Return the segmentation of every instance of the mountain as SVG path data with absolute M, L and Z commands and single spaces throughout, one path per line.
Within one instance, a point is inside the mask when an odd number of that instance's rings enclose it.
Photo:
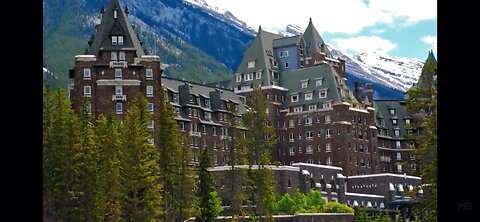
M 149 52 L 159 55 L 165 68 L 165 75 L 180 79 L 184 79 L 201 83 L 225 80 L 229 78 L 241 61 L 243 53 L 256 34 L 254 30 L 227 10 L 210 5 L 204 0 L 121 0 L 122 4 L 127 6 L 130 12 L 129 18 L 143 42 L 144 48 Z M 44 67 L 56 74 L 57 79 L 52 78 L 48 81 L 57 82 L 59 86 L 66 87 L 68 82 L 68 69 L 72 67 L 74 54 L 83 54 L 88 40 L 94 31 L 94 25 L 100 21 L 99 12 L 102 5 L 107 5 L 108 0 L 88 0 L 84 1 L 66 0 L 44 1 L 44 28 Z M 364 53 L 350 57 L 334 49 L 330 48 L 334 55 L 346 59 L 347 76 L 350 88 L 353 89 L 353 84 L 356 80 L 373 82 L 375 98 L 391 99 L 396 98 L 403 98 L 403 93 L 417 79 L 423 64 L 419 60 L 401 59 L 385 56 L 375 53 Z M 290 24 L 279 34 L 289 36 L 301 34 L 304 30 L 298 25 Z
M 243 52 L 247 41 L 253 38 L 251 34 L 241 31 L 236 27 L 186 2 L 170 0 L 159 0 L 155 1 L 143 0 L 123 0 L 122 4 L 128 6 L 130 13 L 129 17 L 147 52 L 158 54 L 165 68 L 164 74 L 175 78 L 184 79 L 201 83 L 205 82 L 220 81 L 231 77 L 232 68 L 237 66 L 242 54 L 237 52 Z M 94 32 L 96 23 L 100 21 L 99 11 L 102 5 L 106 6 L 109 0 L 89 0 L 85 1 L 67 0 L 44 1 L 43 3 L 43 59 L 44 67 L 56 74 L 58 78 L 43 81 L 59 87 L 66 88 L 69 82 L 68 75 L 68 69 L 73 67 L 74 58 L 75 54 L 83 54 L 89 39 Z M 212 55 L 224 58 L 224 60 L 218 60 Z

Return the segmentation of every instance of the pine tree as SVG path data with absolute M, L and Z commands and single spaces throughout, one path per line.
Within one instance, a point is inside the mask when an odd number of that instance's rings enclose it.
M 354 210 L 354 222 L 370 222 L 372 220 L 368 215 L 366 212 L 366 209 L 362 207 L 355 207 Z
M 89 103 L 87 99 L 85 98 L 82 104 L 82 109 L 79 114 L 80 126 L 80 134 L 79 143 L 73 155 L 74 165 L 76 166 L 78 181 L 75 188 L 79 195 L 79 206 L 78 210 L 79 216 L 78 221 L 92 221 L 94 217 L 94 211 L 93 207 L 94 203 L 94 195 L 96 191 L 98 171 L 98 150 L 95 142 L 94 131 L 94 127 L 92 122 L 92 118 L 87 109 Z
M 44 111 L 49 113 L 44 113 L 45 120 L 44 127 L 44 175 L 45 213 L 45 219 L 53 221 L 72 221 L 80 218 L 78 209 L 79 205 L 79 193 L 75 186 L 78 182 L 78 170 L 75 165 L 74 156 L 76 150 L 78 146 L 79 130 L 77 117 L 74 114 L 66 94 L 62 89 L 57 89 L 54 95 L 50 96 L 48 90 L 45 96 Z
M 418 127 L 418 132 L 414 137 L 415 143 L 419 146 L 415 153 L 421 161 L 421 168 L 420 172 L 423 184 L 428 184 L 428 186 L 424 186 L 425 193 L 427 197 L 420 208 L 420 216 L 423 221 L 437 221 L 437 133 L 437 104 L 436 69 L 437 63 L 431 51 L 422 71 L 418 84 L 411 88 L 408 92 L 409 99 L 407 100 L 408 110 L 413 112 L 415 117 L 418 119 L 414 125 Z
M 51 142 L 49 139 L 49 133 L 52 125 L 54 109 L 54 99 L 49 85 L 46 84 L 43 97 L 43 159 L 42 163 L 43 169 L 43 220 L 48 221 L 49 216 L 50 212 L 47 213 L 47 209 L 51 209 L 50 199 L 51 195 L 51 189 L 49 181 L 50 177 L 50 172 L 47 170 L 50 170 L 50 161 L 49 163 L 51 152 Z
M 242 129 L 242 124 L 240 116 L 238 112 L 238 104 L 233 103 L 229 103 L 228 106 L 229 115 L 227 115 L 226 120 L 228 132 L 230 132 L 229 139 L 227 140 L 228 146 L 228 165 L 230 165 L 230 169 L 227 173 L 227 189 L 229 189 L 230 210 L 232 218 L 237 218 L 240 214 L 241 200 L 242 196 L 241 189 L 241 178 L 239 174 L 242 173 L 237 169 L 235 167 L 239 161 L 240 158 L 237 151 L 241 149 L 242 139 L 243 141 L 242 135 L 245 135 Z
M 207 148 L 204 148 L 201 153 L 199 158 L 198 173 L 199 182 L 197 196 L 199 200 L 199 215 L 197 215 L 195 221 L 198 222 L 212 222 L 218 216 L 222 209 L 221 205 L 221 201 L 214 189 L 213 180 L 211 174 L 208 170 L 212 165 L 209 152 Z
M 178 176 L 178 183 L 177 196 L 176 194 L 178 204 L 176 209 L 177 221 L 184 221 L 189 218 L 193 215 L 193 200 L 194 196 L 193 193 L 195 181 L 194 172 L 190 163 L 191 159 L 191 152 L 188 140 L 184 137 L 181 144 L 181 156 L 180 160 L 182 161 L 180 167 L 180 173 Z
M 188 175 L 179 175 L 181 174 L 180 170 L 184 159 L 182 152 L 181 138 L 177 123 L 174 117 L 173 107 L 167 101 L 165 97 L 164 99 L 163 89 L 160 90 L 161 104 L 160 119 L 159 123 L 160 131 L 158 146 L 160 153 L 160 176 L 164 186 L 162 193 L 164 204 L 164 208 L 165 212 L 164 217 L 164 221 L 178 221 L 177 215 L 184 219 L 187 215 L 178 215 L 179 198 L 177 196 L 179 192 L 178 190 L 180 186 L 182 176 L 188 177 Z
M 98 164 L 99 167 L 97 179 L 97 188 L 94 207 L 95 211 L 94 216 L 94 221 L 120 221 L 122 218 L 121 200 L 122 182 L 122 177 L 120 173 L 122 152 L 121 151 L 121 145 L 118 119 L 112 113 L 106 117 L 101 113 L 96 122 L 97 126 L 95 131 L 99 153 Z
M 249 93 L 247 101 L 248 110 L 243 116 L 244 125 L 247 129 L 245 139 L 242 145 L 246 147 L 242 156 L 247 160 L 243 162 L 248 162 L 249 166 L 246 178 L 247 190 L 246 190 L 249 201 L 252 206 L 252 211 L 251 218 L 261 217 L 263 221 L 273 221 L 272 214 L 274 210 L 276 197 L 275 188 L 275 182 L 272 170 L 264 166 L 271 164 L 271 149 L 276 145 L 276 135 L 274 129 L 267 121 L 266 112 L 267 104 L 261 91 L 257 86 Z M 257 164 L 259 169 L 254 172 L 252 166 Z M 249 184 L 255 186 L 249 188 Z M 259 198 L 251 198 L 257 196 Z
M 140 92 L 134 99 L 131 106 L 127 111 L 122 128 L 122 142 L 124 155 L 122 155 L 123 182 L 124 188 L 123 194 L 124 200 L 122 201 L 124 212 L 124 218 L 128 221 L 160 221 L 162 213 L 162 198 L 160 192 L 162 188 L 159 175 L 160 171 L 159 156 L 158 152 L 153 145 L 148 142 L 149 138 L 153 138 L 153 132 L 146 127 L 152 118 L 150 113 L 147 109 L 147 100 Z

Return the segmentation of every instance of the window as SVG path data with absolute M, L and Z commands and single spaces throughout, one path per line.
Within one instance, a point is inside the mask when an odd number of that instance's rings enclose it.
M 115 88 L 115 95 L 122 95 L 123 93 L 123 86 L 119 85 L 116 85 Z
M 289 68 L 289 63 L 287 62 L 286 61 L 284 67 L 287 68 Z
M 147 106 L 148 111 L 152 112 L 153 114 L 154 110 L 154 104 L 152 103 L 148 103 Z
M 396 137 L 399 137 L 400 135 L 400 130 L 395 130 L 394 132 Z
M 325 89 L 324 91 L 320 91 L 319 94 L 319 98 L 326 98 L 327 96 L 327 92 Z
M 326 160 L 326 164 L 328 165 L 332 165 L 332 162 L 331 157 L 327 157 Z
M 211 112 L 204 112 L 204 119 L 209 120 L 211 120 Z
M 279 79 L 279 73 L 275 72 L 271 73 L 273 74 L 273 79 Z
M 84 80 L 85 79 L 90 79 L 91 77 L 91 70 L 89 68 L 85 68 L 83 71 Z
M 306 134 L 306 140 L 313 140 L 313 135 L 312 131 L 307 131 Z
M 321 137 L 321 130 L 319 130 L 318 133 L 318 137 Z
M 122 69 L 115 69 L 115 79 L 122 79 Z
M 312 125 L 312 118 L 311 117 L 307 117 L 306 119 L 305 117 L 305 125 L 307 126 Z
M 145 72 L 146 76 L 147 81 L 148 80 L 152 80 L 153 78 L 153 69 L 149 69 L 151 68 L 147 69 L 146 70 Z
M 121 103 L 116 103 L 116 114 L 123 114 L 123 104 Z
M 153 86 L 146 86 L 146 93 L 147 97 L 153 97 Z
M 397 160 L 401 160 L 401 153 L 397 152 L 397 155 L 396 153 Z
M 294 112 L 301 112 L 303 109 L 303 107 L 301 106 L 297 107 L 294 107 Z
M 289 136 L 289 140 L 290 142 L 294 142 L 296 140 L 294 139 L 295 137 L 294 133 L 290 133 Z
M 400 141 L 396 141 L 396 148 L 401 148 L 401 142 Z
M 277 68 L 278 67 L 278 63 L 275 61 L 273 61 L 273 67 Z
M 256 79 L 261 79 L 261 77 L 262 71 L 257 71 L 256 74 Z
M 395 115 L 395 109 L 390 109 L 390 115 Z
M 326 138 L 331 138 L 331 129 L 327 129 L 325 130 L 326 134 Z
M 402 172 L 402 165 L 397 165 L 397 170 L 399 173 Z
M 175 107 L 174 109 L 174 113 L 179 114 L 180 112 L 180 108 L 179 107 Z
M 112 45 L 117 45 L 117 36 L 113 36 L 111 37 L 112 39 Z
M 359 164 L 358 157 L 355 157 L 355 165 L 358 166 Z
M 290 156 L 294 156 L 295 154 L 295 147 L 291 147 L 290 146 L 289 151 Z
M 324 152 L 331 152 L 331 143 L 326 143 L 326 151 Z
M 148 123 L 147 128 L 150 129 L 154 129 L 154 121 L 152 120 Z
M 206 134 L 206 126 L 204 125 L 202 125 L 202 133 L 205 134 Z
M 281 51 L 279 53 L 279 57 L 282 58 L 290 56 L 289 55 L 288 51 L 286 50 Z
M 411 124 L 410 119 L 405 119 L 405 124 L 407 125 Z
M 91 86 L 84 86 L 84 97 L 91 97 Z
M 307 163 L 309 164 L 313 164 L 313 159 L 307 159 Z M 307 152 L 307 154 L 308 154 L 308 153 Z
M 253 73 L 252 73 L 245 74 L 245 78 L 244 76 L 245 80 L 245 81 L 249 81 L 253 80 Z
M 410 160 L 415 160 L 415 156 L 412 154 L 410 154 Z
M 240 74 L 239 74 L 237 75 L 236 76 L 236 82 L 241 82 L 241 78 L 242 79 Z
M 321 144 L 318 144 L 317 147 L 317 152 L 320 152 L 321 150 Z
M 125 61 L 125 52 L 124 51 L 120 51 L 119 54 L 119 60 L 121 61 Z
M 309 105 L 309 110 L 316 110 L 317 109 L 317 105 Z
M 86 110 L 88 114 L 92 114 L 92 106 L 89 102 L 87 106 L 86 105 Z
M 392 122 L 393 125 L 397 125 L 397 119 L 393 119 Z
M 289 120 L 289 128 L 294 128 L 294 120 Z
M 330 115 L 326 115 L 325 118 L 325 124 L 327 124 L 331 123 L 331 116 Z
M 291 102 L 298 102 L 298 95 L 291 95 Z
M 216 127 L 213 127 L 212 131 L 213 129 L 213 135 L 214 135 L 218 134 L 216 132 Z
M 299 139 L 302 139 L 302 133 L 299 133 Z
M 326 109 L 331 108 L 331 103 L 330 102 L 328 103 L 323 103 L 323 109 Z
M 341 129 L 339 127 L 337 130 L 337 135 L 340 135 L 341 133 Z
M 248 68 L 254 68 L 255 66 L 255 60 L 251 60 L 253 61 L 248 61 L 247 64 Z
M 411 164 L 411 168 L 412 170 L 416 170 L 416 164 Z
M 111 61 L 117 61 L 117 52 L 113 51 L 111 51 Z
M 307 88 L 308 84 L 308 81 L 301 81 L 301 88 Z
M 321 86 L 323 82 L 323 79 L 316 79 L 315 83 L 316 81 L 316 86 Z
M 305 96 L 305 100 L 312 100 L 313 98 L 313 94 L 311 91 L 310 93 L 306 93 Z
M 124 45 L 124 40 L 123 36 L 118 36 L 118 45 Z

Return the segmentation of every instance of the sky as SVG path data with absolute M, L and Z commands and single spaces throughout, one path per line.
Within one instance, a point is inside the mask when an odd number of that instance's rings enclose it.
M 410 58 L 416 58 L 423 61 L 427 58 L 429 50 L 433 50 L 436 57 L 437 41 L 437 0 L 431 0 L 204 0 L 211 6 L 217 6 L 231 12 L 237 17 L 255 30 L 261 25 L 262 29 L 276 33 L 280 30 L 284 31 L 288 24 L 295 24 L 300 26 L 304 31 L 311 17 L 314 25 L 326 43 L 351 56 L 359 53 L 373 51 L 390 56 Z

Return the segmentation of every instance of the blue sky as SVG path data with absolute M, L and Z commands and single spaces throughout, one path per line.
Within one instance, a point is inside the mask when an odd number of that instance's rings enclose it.
M 433 49 L 436 56 L 437 32 L 437 0 L 431 0 L 204 0 L 211 6 L 217 6 L 231 12 L 238 18 L 244 21 L 251 27 L 257 30 L 260 24 L 264 30 L 275 32 L 284 30 L 288 24 L 295 24 L 305 29 L 311 16 L 314 25 L 328 44 L 350 55 L 354 55 L 363 52 L 374 51 L 392 56 L 414 58 L 424 61 L 428 54 L 428 50 Z

